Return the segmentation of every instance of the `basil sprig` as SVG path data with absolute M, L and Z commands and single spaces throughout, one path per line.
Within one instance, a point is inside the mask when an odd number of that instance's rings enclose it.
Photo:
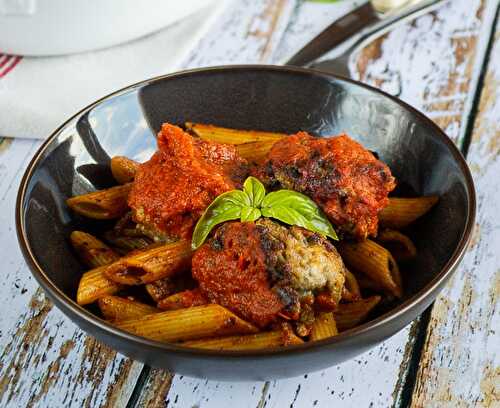
M 254 222 L 262 216 L 276 219 L 286 224 L 299 226 L 311 231 L 316 232 L 336 240 L 337 236 L 331 224 L 315 202 L 305 195 L 292 190 L 280 190 L 266 194 L 264 185 L 254 177 L 248 177 L 244 183 L 243 190 L 233 190 L 219 195 L 207 208 L 198 221 L 194 230 L 192 240 L 192 248 L 196 249 L 201 246 L 213 228 L 217 225 L 227 221 L 239 219 L 243 222 Z

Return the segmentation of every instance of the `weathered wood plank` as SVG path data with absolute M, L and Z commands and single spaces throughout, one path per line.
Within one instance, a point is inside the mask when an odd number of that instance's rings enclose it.
M 474 96 L 475 84 L 478 78 L 496 9 L 497 2 L 457 0 L 432 15 L 423 17 L 412 24 L 402 26 L 365 48 L 352 62 L 353 76 L 393 93 L 429 114 L 459 144 L 470 113 L 470 101 Z M 418 323 L 414 322 L 411 328 L 407 328 L 372 351 L 342 365 L 307 377 L 271 383 L 266 400 L 267 406 L 276 407 L 285 405 L 306 406 L 314 405 L 327 407 L 349 403 L 354 406 L 386 406 L 402 404 L 402 393 L 414 343 Z M 300 27 L 314 26 L 317 32 L 325 25 L 317 22 L 322 13 L 316 12 L 302 16 L 300 9 L 294 23 Z M 303 43 L 303 30 L 291 28 L 285 37 L 287 51 L 281 51 L 280 60 L 291 55 L 293 40 L 289 37 L 297 35 Z M 303 7 L 310 9 L 317 5 L 305 3 Z
M 298 0 L 241 0 L 232 3 L 224 12 L 214 26 L 200 42 L 183 64 L 184 68 L 193 68 L 229 64 L 264 63 L 270 61 L 288 23 L 292 12 Z
M 285 34 L 276 51 L 272 57 L 271 62 L 277 64 L 282 64 L 287 60 L 331 23 L 338 18 L 346 14 L 355 8 L 366 2 L 365 0 L 352 0 L 350 1 L 342 1 L 332 4 L 323 4 L 312 2 L 300 2 L 297 7 L 290 21 Z
M 363 407 L 371 406 L 388 407 L 394 404 L 394 390 L 401 372 L 405 370 L 410 354 L 411 347 L 407 348 L 408 340 L 417 323 L 413 323 L 377 347 L 353 359 L 326 370 L 291 379 L 271 382 L 265 399 L 266 407 L 275 408 L 284 406 L 305 407 L 315 406 L 320 407 L 345 406 L 354 406 Z
M 478 200 L 478 212 L 475 234 L 462 264 L 452 281 L 438 298 L 432 312 L 412 403 L 412 407 L 500 407 L 500 227 L 500 192 L 498 188 L 498 178 L 500 171 L 500 28 L 499 23 L 481 98 L 472 138 L 467 157 L 475 181 Z
M 360 54 L 353 62 L 352 67 L 356 73 L 355 77 L 397 96 L 422 111 L 437 123 L 455 141 L 460 144 L 467 126 L 467 117 L 470 111 L 474 93 L 469 91 L 475 89 L 482 64 L 478 62 L 485 51 L 488 41 L 488 36 L 496 8 L 497 1 L 477 0 L 454 0 L 437 11 L 420 18 L 413 23 L 399 27 L 369 45 Z
M 81 331 L 68 319 L 59 312 L 45 296 L 31 275 L 22 257 L 15 238 L 14 209 L 17 190 L 24 169 L 40 142 L 3 139 L 0 149 L 0 229 L 0 247 L 5 249 L 2 253 L 2 278 L 0 284 L 0 297 L 4 305 L 0 317 L 0 407 L 40 406 L 124 406 L 128 400 L 142 365 L 118 355 Z

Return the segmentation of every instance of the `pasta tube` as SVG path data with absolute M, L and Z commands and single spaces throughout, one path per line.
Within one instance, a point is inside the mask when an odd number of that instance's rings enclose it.
M 290 345 L 300 344 L 304 341 L 293 334 L 286 334 L 282 331 L 278 331 L 264 332 L 248 335 L 224 337 L 212 338 L 190 341 L 183 343 L 183 345 L 190 347 L 217 350 L 251 350 L 278 347 L 284 347 Z
M 185 340 L 192 340 L 205 337 L 256 333 L 258 330 L 255 326 L 241 319 L 228 310 L 216 304 L 201 306 L 152 314 L 137 319 L 117 322 L 116 326 L 125 331 L 154 340 L 169 342 L 173 342 Z
M 379 224 L 384 227 L 399 229 L 403 228 L 409 225 L 429 211 L 439 200 L 439 196 L 426 196 L 428 197 L 406 198 L 390 198 L 389 203 L 379 214 Z
M 142 236 L 137 236 L 135 237 L 117 234 L 115 231 L 107 231 L 104 235 L 104 239 L 112 245 L 125 251 L 125 252 L 135 250 L 141 250 L 146 248 L 152 244 L 152 241 Z
M 134 254 L 120 259 L 107 267 L 104 272 L 106 277 L 116 283 L 127 285 L 136 285 L 150 283 L 159 279 L 171 276 L 180 271 L 189 267 L 192 254 L 191 243 L 186 240 L 182 240 L 169 244 L 167 244 L 143 251 Z
M 152 306 L 139 302 L 116 296 L 104 296 L 98 300 L 98 305 L 104 318 L 111 321 L 128 320 L 142 317 L 149 314 L 160 312 L 161 311 Z
M 110 164 L 111 171 L 113 176 L 118 183 L 123 184 L 128 183 L 133 181 L 136 173 L 140 164 L 135 161 L 123 156 L 116 156 L 111 159 Z
M 132 185 L 130 183 L 124 185 L 116 186 L 111 188 L 69 198 L 66 202 L 69 207 L 75 212 L 86 217 L 96 219 L 113 219 L 118 218 L 128 211 L 127 199 Z
M 380 301 L 381 297 L 377 295 L 354 302 L 340 304 L 338 309 L 333 314 L 337 327 L 340 332 L 347 330 L 361 324 Z
M 90 234 L 80 231 L 73 231 L 70 236 L 70 240 L 75 250 L 84 264 L 91 268 L 95 268 L 100 266 L 109 264 L 119 259 L 119 255 L 101 241 Z
M 410 238 L 398 231 L 389 229 L 386 229 L 379 232 L 376 240 L 383 246 L 388 249 L 393 256 L 397 261 L 406 261 L 414 258 L 417 254 L 417 250 Z
M 161 300 L 158 304 L 158 308 L 164 310 L 174 310 L 181 309 L 189 307 L 205 305 L 208 301 L 199 289 L 195 289 L 191 290 L 188 290 L 176 293 L 165 298 Z
M 176 285 L 172 281 L 170 277 L 166 277 L 155 281 L 145 285 L 145 289 L 150 296 L 154 302 L 158 303 L 159 302 L 170 295 L 174 292 Z
M 237 145 L 236 148 L 240 156 L 250 161 L 255 162 L 259 162 L 264 160 L 271 149 L 275 142 L 276 141 L 271 140 L 269 141 L 263 141 L 251 142 Z
M 352 268 L 363 273 L 380 285 L 385 291 L 399 298 L 402 296 L 402 283 L 398 265 L 388 250 L 371 240 L 356 242 L 341 242 L 338 247 L 339 252 L 345 263 Z
M 360 288 L 380 293 L 384 293 L 385 291 L 383 287 L 378 283 L 372 279 L 363 274 L 359 274 L 357 277 Z
M 240 130 L 220 127 L 211 125 L 186 122 L 185 126 L 188 131 L 204 140 L 236 145 L 244 143 L 260 141 L 276 141 L 285 136 L 287 134 L 270 132 L 249 130 Z
M 315 341 L 320 340 L 337 335 L 338 333 L 337 326 L 332 312 L 327 312 L 325 313 L 321 313 L 316 317 L 311 329 L 310 338 L 311 341 Z
M 77 303 L 80 305 L 84 305 L 92 303 L 102 297 L 107 295 L 111 295 L 116 293 L 124 287 L 110 280 L 104 275 L 104 271 L 108 266 L 103 266 L 87 272 L 82 275 L 77 292 Z
M 344 272 L 345 277 L 345 281 L 342 293 L 342 300 L 352 301 L 357 300 L 361 298 L 361 294 L 360 287 L 357 280 L 356 276 L 346 268 Z

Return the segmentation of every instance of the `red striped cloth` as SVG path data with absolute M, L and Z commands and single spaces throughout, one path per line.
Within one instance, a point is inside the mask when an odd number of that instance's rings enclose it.
M 17 64 L 21 61 L 22 57 L 18 56 L 7 55 L 5 54 L 0 53 L 0 78 L 4 77 L 5 76 L 15 68 Z

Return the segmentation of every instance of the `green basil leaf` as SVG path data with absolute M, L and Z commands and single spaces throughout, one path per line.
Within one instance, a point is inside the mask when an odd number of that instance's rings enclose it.
M 194 230 L 192 238 L 192 249 L 196 249 L 201 246 L 212 229 L 217 225 L 226 221 L 233 220 L 240 218 L 242 213 L 242 208 L 247 207 L 245 198 L 246 194 L 244 192 L 237 190 L 233 190 L 219 195 L 206 209 L 197 223 Z
M 251 203 L 250 206 L 257 208 L 260 206 L 266 194 L 265 187 L 257 178 L 250 176 L 245 181 L 243 187 L 245 188 L 242 190 L 246 193 L 249 198 Z
M 243 207 L 241 210 L 241 222 L 253 222 L 260 218 L 261 216 L 261 212 L 258 208 L 250 207 Z
M 264 216 L 275 218 L 287 224 L 300 226 L 309 230 L 320 233 L 333 239 L 337 240 L 338 238 L 332 225 L 315 202 L 305 195 L 292 190 L 281 190 L 267 194 L 262 202 L 262 206 L 261 211 Z
M 300 226 L 309 229 L 308 227 L 309 221 L 302 214 L 294 209 L 289 207 L 276 205 L 277 206 L 271 207 L 262 208 L 262 213 L 265 217 L 274 218 L 279 220 L 287 224 Z
M 270 207 L 278 205 L 296 208 L 302 208 L 307 211 L 317 212 L 318 208 L 317 205 L 307 196 L 301 193 L 291 190 L 282 189 L 271 193 L 267 194 L 262 203 L 262 207 Z
M 251 201 L 249 197 L 244 191 L 237 190 L 234 190 L 227 192 L 220 195 L 216 198 L 216 200 L 221 197 L 225 195 L 225 201 L 227 201 L 233 203 L 234 205 L 243 207 L 244 206 L 252 206 Z

